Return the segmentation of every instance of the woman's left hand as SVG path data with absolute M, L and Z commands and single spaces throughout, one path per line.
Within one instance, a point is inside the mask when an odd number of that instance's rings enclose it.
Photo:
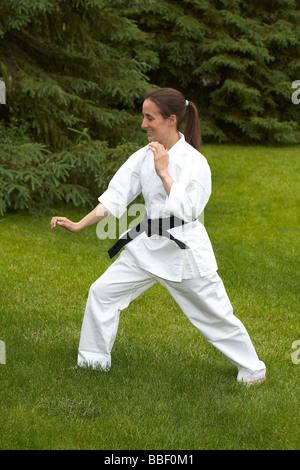
M 158 176 L 163 177 L 167 175 L 168 173 L 169 155 L 167 151 L 163 145 L 158 143 L 159 142 L 151 142 L 149 145 L 149 149 L 153 152 L 154 158 L 155 169 Z

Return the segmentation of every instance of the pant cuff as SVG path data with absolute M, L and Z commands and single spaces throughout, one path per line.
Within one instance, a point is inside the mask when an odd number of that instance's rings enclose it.
M 111 367 L 111 357 L 105 357 L 98 354 L 84 351 L 78 351 L 78 357 L 77 362 L 78 366 L 86 368 L 91 368 L 95 370 L 98 370 L 109 371 Z
M 254 371 L 251 371 L 243 368 L 239 368 L 237 377 L 237 381 L 247 383 L 255 381 L 262 379 L 266 376 L 266 368 L 264 365 L 262 368 Z

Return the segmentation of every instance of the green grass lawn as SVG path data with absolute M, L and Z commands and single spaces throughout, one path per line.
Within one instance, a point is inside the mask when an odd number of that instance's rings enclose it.
M 0 449 L 143 449 L 147 450 L 246 449 L 299 449 L 299 382 L 300 364 L 292 362 L 293 342 L 300 339 L 299 322 L 299 219 L 299 166 L 300 146 L 278 148 L 205 145 L 202 151 L 210 163 L 213 175 L 213 194 L 205 212 L 205 224 L 212 241 L 219 266 L 219 271 L 237 315 L 245 324 L 260 357 L 267 364 L 267 383 L 248 388 L 236 382 L 236 369 L 216 350 L 206 342 L 189 322 L 166 291 L 159 284 L 152 287 L 121 313 L 119 330 L 112 353 L 112 368 L 109 373 L 76 368 L 77 350 L 82 320 L 89 287 L 111 263 L 106 251 L 113 242 L 98 240 L 95 226 L 75 235 L 60 229 L 49 231 L 50 216 L 37 219 L 26 214 L 7 214 L 0 219 L 0 241 L 1 245 L 0 338 L 6 344 L 6 364 L 0 364 Z M 55 213 L 78 221 L 89 209 L 60 207 Z

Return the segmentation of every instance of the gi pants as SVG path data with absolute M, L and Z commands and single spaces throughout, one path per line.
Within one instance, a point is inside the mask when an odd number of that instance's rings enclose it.
M 225 355 L 232 364 L 238 368 L 237 380 L 246 382 L 263 378 L 266 371 L 265 364 L 259 360 L 246 329 L 239 319 L 234 316 L 231 304 L 226 293 L 223 283 L 217 273 L 202 277 L 184 279 L 180 282 L 175 282 L 158 277 L 138 267 L 129 253 L 124 250 L 118 258 L 90 288 L 81 333 L 78 355 L 78 365 L 104 369 L 109 369 L 111 365 L 111 352 L 117 333 L 120 311 L 126 308 L 137 297 L 157 282 L 166 288 L 190 321 L 206 339 L 210 343 Z

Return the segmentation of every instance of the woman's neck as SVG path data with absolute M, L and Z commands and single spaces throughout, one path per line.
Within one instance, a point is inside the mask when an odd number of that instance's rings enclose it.
M 170 150 L 180 139 L 179 131 L 178 133 L 177 131 L 169 137 L 164 140 L 164 142 L 161 142 L 164 146 L 166 150 Z

